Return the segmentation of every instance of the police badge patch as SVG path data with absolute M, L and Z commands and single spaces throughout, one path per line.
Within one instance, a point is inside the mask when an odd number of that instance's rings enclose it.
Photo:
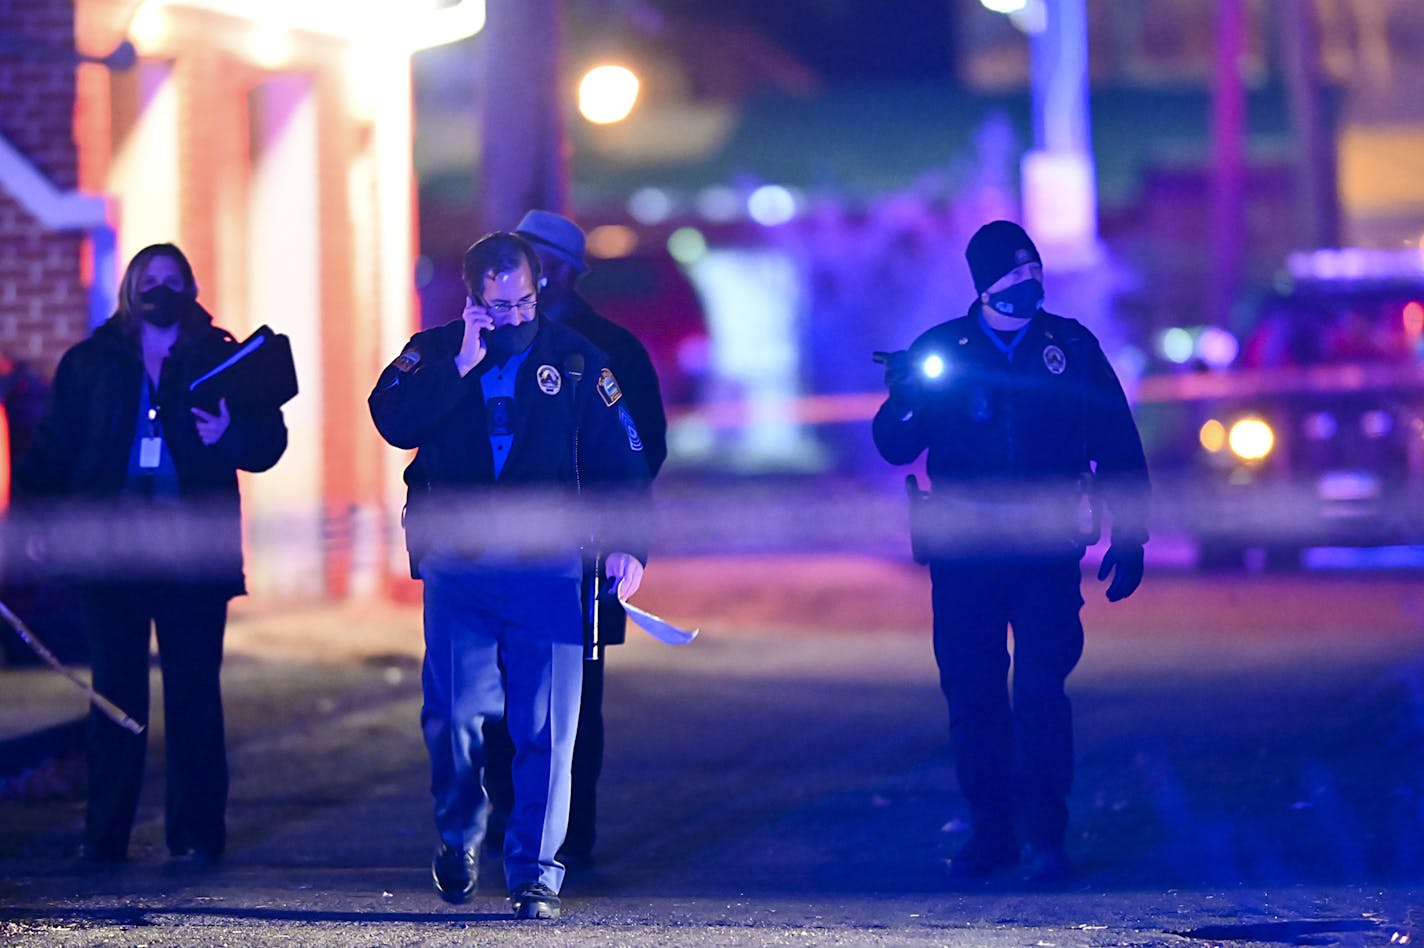
M 621 399 L 622 393 L 619 385 L 611 370 L 604 368 L 597 379 L 596 387 L 599 394 L 606 406 L 611 407 Z
M 562 383 L 561 375 L 555 367 L 549 364 L 543 364 L 536 369 L 536 379 L 538 386 L 543 393 L 551 396 L 556 395 L 561 391 Z
M 624 407 L 619 407 L 619 418 L 625 429 L 630 449 L 635 452 L 641 452 L 644 447 L 634 422 L 631 416 Z
M 1049 344 L 1043 351 L 1044 364 L 1051 373 L 1055 375 L 1062 374 L 1066 368 L 1066 356 L 1062 349 L 1055 345 Z
M 417 366 L 421 360 L 421 356 L 418 350 L 412 348 L 404 351 L 392 364 L 397 370 L 403 373 L 409 372 Z

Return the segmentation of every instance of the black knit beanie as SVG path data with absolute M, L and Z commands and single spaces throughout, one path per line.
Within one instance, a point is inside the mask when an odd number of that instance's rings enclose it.
M 1012 270 L 1024 264 L 1042 262 L 1037 249 L 1022 227 L 1007 220 L 997 220 L 983 226 L 973 235 L 966 248 L 966 256 L 977 292 L 982 294 L 990 286 Z

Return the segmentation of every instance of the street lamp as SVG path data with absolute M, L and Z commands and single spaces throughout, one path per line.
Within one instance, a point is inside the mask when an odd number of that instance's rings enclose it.
M 622 120 L 630 114 L 638 98 L 640 84 L 636 75 L 625 66 L 614 64 L 604 64 L 590 69 L 581 80 L 578 89 L 578 101 L 579 111 L 585 119 L 595 124 L 611 124 Z

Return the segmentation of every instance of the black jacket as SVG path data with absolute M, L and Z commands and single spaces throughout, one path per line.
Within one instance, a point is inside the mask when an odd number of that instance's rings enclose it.
M 561 307 L 548 313 L 550 318 L 578 332 L 607 354 L 610 366 L 622 386 L 632 416 L 642 440 L 651 476 L 655 478 L 667 456 L 667 422 L 657 374 L 646 349 L 634 334 L 600 314 L 577 292 L 570 292 Z M 626 640 L 626 613 L 615 596 L 606 593 L 597 598 L 598 641 L 605 645 L 620 644 Z M 585 581 L 605 586 L 607 580 L 586 574 Z
M 466 330 L 461 319 L 416 334 L 381 375 L 367 402 L 381 436 L 393 446 L 418 450 L 404 474 L 408 489 L 404 520 L 413 576 L 418 578 L 420 561 L 436 545 L 480 554 L 482 540 L 470 527 L 500 513 L 500 498 L 523 493 L 543 499 L 593 496 L 584 489 L 598 484 L 600 500 L 626 491 L 635 500 L 644 493 L 650 476 L 638 433 L 604 354 L 581 335 L 541 316 L 538 332 L 516 377 L 511 424 L 514 442 L 500 478 L 496 481 L 481 376 L 495 367 L 489 356 L 462 379 L 454 363 Z M 594 544 L 600 552 L 623 551 L 643 556 L 639 531 L 625 518 L 600 520 L 590 532 L 571 531 L 566 550 Z M 576 382 L 571 377 L 582 359 L 582 378 Z
M 913 341 L 908 354 L 917 373 L 931 355 L 942 359 L 943 370 L 937 378 L 918 375 L 910 405 L 887 399 L 873 420 L 873 436 L 879 452 L 891 463 L 907 465 L 927 450 L 926 466 L 935 494 L 948 502 L 962 498 L 1012 501 L 1032 490 L 1060 491 L 1065 503 L 1076 505 L 1079 476 L 1093 470 L 1098 496 L 1107 500 L 1114 542 L 1143 543 L 1147 538 L 1149 480 L 1142 444 L 1121 386 L 1093 334 L 1076 321 L 1041 312 L 1032 319 L 1010 362 L 982 324 L 977 300 L 968 315 L 940 324 Z
M 569 294 L 566 304 L 557 312 L 549 313 L 550 318 L 578 332 L 607 354 L 609 365 L 621 385 L 627 399 L 629 412 L 632 416 L 642 440 L 651 476 L 656 477 L 667 456 L 667 423 L 658 377 L 646 349 L 634 334 L 596 312 L 581 295 L 575 292 Z
M 116 318 L 111 318 L 63 355 L 56 371 L 49 409 L 16 473 L 16 497 L 20 508 L 41 514 L 49 502 L 64 500 L 67 507 L 116 512 L 123 504 L 131 449 L 137 429 L 144 370 L 137 338 L 122 331 Z M 156 394 L 166 444 L 176 469 L 182 510 L 197 517 L 183 537 L 202 548 L 188 553 L 181 578 L 212 580 L 233 596 L 245 592 L 237 470 L 259 472 L 271 468 L 286 450 L 287 432 L 280 409 L 230 408 L 231 423 L 221 439 L 211 447 L 201 444 L 192 414 L 189 383 L 228 357 L 239 345 L 229 332 L 211 325 L 210 318 L 202 312 L 198 326 L 179 339 L 163 365 Z M 123 521 L 114 518 L 107 526 L 115 555 L 135 542 L 165 542 L 166 538 L 125 537 Z

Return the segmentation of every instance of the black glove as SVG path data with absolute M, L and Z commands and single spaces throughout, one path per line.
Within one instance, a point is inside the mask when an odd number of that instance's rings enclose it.
M 889 392 L 891 404 L 898 413 L 904 414 L 914 410 L 918 397 L 918 389 L 912 364 L 907 349 L 884 354 L 885 376 L 885 384 Z
M 1113 578 L 1106 592 L 1106 598 L 1111 602 L 1119 601 L 1128 597 L 1136 590 L 1142 581 L 1144 570 L 1144 550 L 1141 544 L 1115 544 L 1111 545 L 1104 556 L 1098 572 L 1098 579 L 1102 581 L 1107 579 L 1109 573 L 1113 573 Z

